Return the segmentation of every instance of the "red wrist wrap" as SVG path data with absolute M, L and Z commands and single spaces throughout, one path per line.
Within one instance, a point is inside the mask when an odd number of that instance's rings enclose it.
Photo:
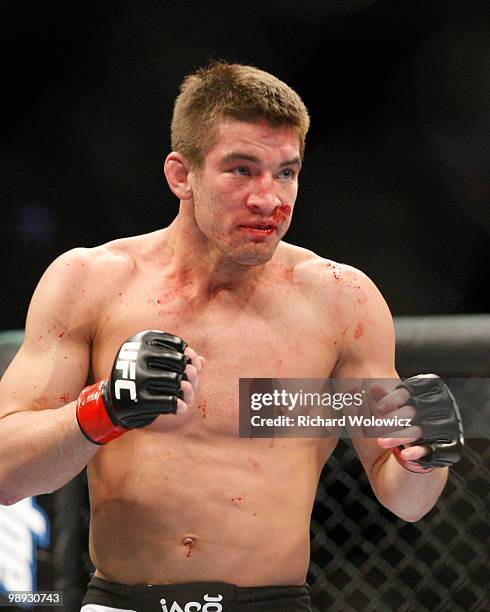
M 107 381 L 103 380 L 95 384 L 88 386 L 82 390 L 78 398 L 76 408 L 76 415 L 79 426 L 82 432 L 92 442 L 102 445 L 120 436 L 129 430 L 127 428 L 121 427 L 114 424 L 111 420 L 103 403 L 102 394 L 103 388 Z
M 428 473 L 435 469 L 431 467 L 425 468 L 413 461 L 407 460 L 402 458 L 400 454 L 402 450 L 398 447 L 396 447 L 391 449 L 394 456 L 398 463 L 405 469 L 411 472 L 416 473 Z

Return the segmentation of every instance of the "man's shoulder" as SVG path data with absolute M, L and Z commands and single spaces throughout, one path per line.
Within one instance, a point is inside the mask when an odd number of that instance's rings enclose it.
M 294 280 L 298 282 L 307 284 L 312 286 L 327 287 L 325 286 L 334 287 L 340 290 L 349 292 L 357 290 L 373 282 L 362 271 L 350 265 L 325 258 L 310 250 L 298 246 L 283 242 L 282 245 L 282 259 L 294 267 Z
M 157 231 L 149 234 L 120 238 L 92 247 L 76 247 L 64 253 L 57 258 L 50 267 L 55 269 L 56 273 L 61 273 L 74 277 L 88 277 L 102 275 L 109 283 L 112 278 L 131 273 L 136 267 L 138 259 L 144 256 L 150 245 L 155 244 Z
M 127 272 L 130 267 L 130 259 L 122 253 L 119 253 L 108 245 L 101 245 L 93 247 L 76 247 L 64 253 L 54 260 L 46 271 L 45 276 L 55 276 L 62 280 L 71 281 L 75 283 L 85 284 L 98 277 L 103 276 L 109 282 L 118 272 L 123 273 Z

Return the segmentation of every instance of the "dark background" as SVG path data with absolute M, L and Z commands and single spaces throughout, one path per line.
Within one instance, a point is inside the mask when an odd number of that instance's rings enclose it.
M 1 329 L 22 327 L 30 295 L 44 269 L 59 253 L 76 246 L 92 246 L 122 236 L 143 233 L 168 224 L 177 212 L 177 203 L 165 183 L 160 166 L 169 149 L 169 124 L 174 99 L 183 76 L 213 57 L 250 63 L 276 74 L 300 92 L 313 116 L 295 216 L 287 240 L 362 269 L 377 283 L 395 314 L 477 313 L 489 311 L 488 272 L 490 262 L 489 147 L 490 2 L 482 0 L 447 1 L 297 0 L 226 1 L 123 2 L 3 2 L 1 44 L 3 99 L 1 154 L 2 186 Z

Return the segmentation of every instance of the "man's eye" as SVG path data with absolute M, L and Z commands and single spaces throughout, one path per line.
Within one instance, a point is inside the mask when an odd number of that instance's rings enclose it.
M 250 175 L 250 172 L 248 168 L 244 166 L 240 166 L 235 168 L 231 171 L 235 174 L 242 176 L 246 176 Z
M 278 176 L 283 179 L 287 179 L 288 180 L 294 178 L 294 171 L 290 168 L 286 168 L 281 171 Z

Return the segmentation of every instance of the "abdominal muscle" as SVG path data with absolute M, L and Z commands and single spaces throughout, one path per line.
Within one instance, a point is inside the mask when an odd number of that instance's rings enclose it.
M 154 426 L 128 433 L 100 450 L 89 466 L 91 511 L 90 550 L 97 576 L 125 584 L 159 584 L 204 581 L 219 581 L 245 586 L 304 583 L 309 562 L 309 529 L 311 512 L 321 468 L 335 445 L 336 439 L 239 439 L 222 436 L 182 435 L 181 431 L 159 431 L 157 421 Z

